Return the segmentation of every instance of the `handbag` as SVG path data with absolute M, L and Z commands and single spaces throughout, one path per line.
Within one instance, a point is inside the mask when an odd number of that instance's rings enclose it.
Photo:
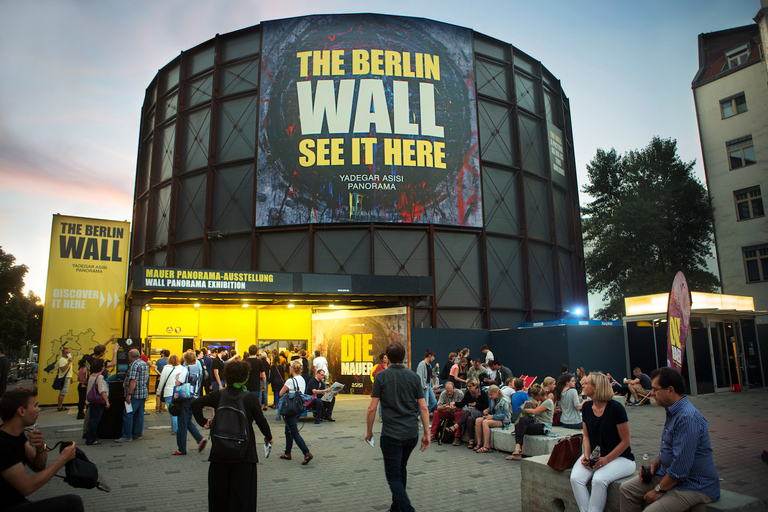
M 101 375 L 99 375 L 95 380 L 91 388 L 87 394 L 86 399 L 90 404 L 97 405 L 105 405 L 106 402 L 98 390 L 98 380 Z
M 53 380 L 52 387 L 55 390 L 62 390 L 64 386 L 64 382 L 65 378 L 63 377 L 57 377 Z
M 172 400 L 168 407 L 169 414 L 173 416 L 178 416 L 182 409 L 182 403 L 191 399 L 191 386 L 189 382 L 189 371 L 188 371 L 186 380 L 183 384 L 174 386 Z
M 303 395 L 299 390 L 296 380 L 293 378 L 291 379 L 294 383 L 294 388 L 296 391 L 288 394 L 280 403 L 280 414 L 284 416 L 291 416 L 300 415 L 306 411 L 306 407 Z
M 52 384 L 52 388 L 55 390 L 62 390 L 65 384 L 65 380 L 67 377 L 71 368 L 69 368 L 65 374 L 64 376 L 58 376 L 59 372 L 58 368 L 57 371 L 57 377 L 53 380 Z
M 582 455 L 582 446 L 583 434 L 576 434 L 567 436 L 557 442 L 550 455 L 547 465 L 557 471 L 562 471 L 573 467 L 576 462 Z
M 187 370 L 187 375 L 185 383 L 177 386 L 175 385 L 173 389 L 173 401 L 177 401 L 184 400 L 192 398 L 192 387 L 189 382 L 190 372 L 191 371 Z

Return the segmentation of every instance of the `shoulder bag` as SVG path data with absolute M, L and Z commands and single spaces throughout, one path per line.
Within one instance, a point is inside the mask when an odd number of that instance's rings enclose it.
M 294 383 L 294 387 L 295 391 L 290 393 L 281 400 L 280 405 L 280 414 L 284 416 L 293 416 L 300 415 L 307 410 L 304 399 L 301 392 L 299 391 L 296 379 L 291 379 Z
M 105 405 L 106 402 L 98 390 L 99 378 L 104 378 L 100 375 L 96 377 L 91 388 L 87 394 L 86 399 L 90 404 L 97 405 Z
M 187 374 L 185 382 L 182 384 L 177 386 L 175 385 L 173 389 L 173 401 L 177 401 L 184 400 L 192 398 L 192 386 L 189 381 L 190 379 L 190 373 L 191 366 L 187 368 Z
M 52 384 L 52 388 L 55 390 L 62 390 L 64 386 L 65 382 L 65 381 L 71 369 L 71 365 L 70 367 L 64 375 L 64 376 L 59 377 L 59 371 L 57 367 L 57 377 L 53 380 Z
M 550 455 L 547 465 L 559 472 L 573 467 L 576 462 L 582 455 L 582 446 L 583 434 L 568 435 L 565 438 L 558 440 Z
M 174 385 L 172 399 L 168 409 L 169 414 L 173 416 L 178 416 L 182 409 L 182 403 L 191 398 L 191 387 L 189 383 L 189 369 L 186 370 L 188 371 L 185 383 L 178 385 Z

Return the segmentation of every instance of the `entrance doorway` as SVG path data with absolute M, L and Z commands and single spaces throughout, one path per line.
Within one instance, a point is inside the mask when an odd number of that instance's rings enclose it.
M 727 321 L 710 323 L 710 331 L 712 339 L 712 354 L 716 391 L 730 391 L 735 386 L 742 387 L 746 381 L 746 373 L 741 356 L 743 355 L 743 348 L 741 336 L 741 326 L 739 322 Z

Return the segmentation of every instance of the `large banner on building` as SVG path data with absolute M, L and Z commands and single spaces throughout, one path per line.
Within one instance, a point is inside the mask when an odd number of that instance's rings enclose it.
M 349 15 L 321 15 L 262 23 L 263 41 L 260 101 L 257 226 L 358 221 L 430 223 L 478 227 L 482 225 L 478 143 L 471 30 L 422 19 L 366 14 Z
M 682 367 L 686 341 L 688 333 L 691 310 L 691 293 L 684 273 L 680 270 L 675 276 L 669 296 L 667 320 L 668 331 L 667 338 L 667 365 L 682 373 Z
M 349 310 L 330 313 L 321 313 L 312 315 L 312 350 L 320 350 L 327 359 L 329 368 L 329 383 L 336 381 L 345 384 L 345 392 L 356 394 L 370 394 L 372 386 L 371 372 L 379 361 L 379 355 L 384 353 L 388 344 L 395 341 L 401 342 L 406 347 L 406 357 L 410 350 L 410 331 L 408 323 L 408 307 L 371 310 Z
M 124 303 L 129 255 L 130 228 L 127 222 L 54 215 L 53 221 L 38 374 L 39 402 L 44 405 L 56 404 L 59 392 L 50 387 L 57 373 L 57 362 L 64 348 L 68 348 L 72 356 L 72 364 L 69 373 L 74 379 L 64 403 L 75 403 L 79 400 L 76 385 L 77 364 L 82 355 L 91 354 L 96 344 L 105 344 L 113 334 L 121 337 L 124 314 Z M 105 356 L 111 358 L 111 350 Z

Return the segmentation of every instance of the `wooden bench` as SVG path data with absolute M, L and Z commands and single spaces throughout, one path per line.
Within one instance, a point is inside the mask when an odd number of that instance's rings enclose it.
M 570 469 L 560 472 L 554 470 L 547 465 L 549 454 L 526 458 L 521 461 L 521 498 L 522 510 L 529 512 L 577 512 L 578 508 L 570 484 Z M 756 512 L 764 510 L 762 502 L 758 499 L 721 489 L 721 499 L 711 504 L 701 504 L 692 508 L 690 512 Z M 610 512 L 620 512 L 620 484 L 633 477 L 613 481 L 609 487 L 605 511 Z

